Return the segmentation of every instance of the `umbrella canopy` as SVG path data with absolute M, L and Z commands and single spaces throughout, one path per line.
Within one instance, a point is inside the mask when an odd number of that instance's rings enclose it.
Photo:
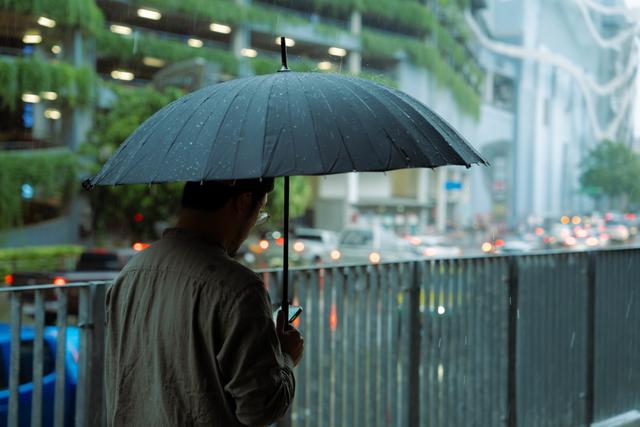
M 427 107 L 404 93 L 361 78 L 334 74 L 281 72 L 275 74 L 238 79 L 201 89 L 171 103 L 150 117 L 124 142 L 96 176 L 85 181 L 85 188 L 98 185 L 239 179 L 302 175 L 322 175 L 358 171 L 384 171 L 407 168 L 486 163 L 482 157 L 443 119 Z
M 285 39 L 281 37 L 282 68 L 279 73 L 240 79 L 204 88 L 177 100 L 160 110 L 143 123 L 119 148 L 94 178 L 87 179 L 82 185 L 87 189 L 99 185 L 247 179 L 285 176 L 282 312 L 288 313 L 289 177 L 295 175 L 322 175 L 360 171 L 384 171 L 407 168 L 455 165 L 488 164 L 453 127 L 426 106 L 402 92 L 359 78 L 334 74 L 289 72 L 287 63 Z

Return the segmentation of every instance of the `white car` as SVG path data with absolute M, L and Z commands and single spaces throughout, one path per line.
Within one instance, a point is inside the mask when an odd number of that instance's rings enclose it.
M 368 263 L 375 264 L 386 261 L 400 261 L 410 259 L 414 259 L 418 257 L 418 253 L 409 242 L 397 236 L 391 231 L 382 228 L 348 227 L 340 235 L 338 247 L 330 253 L 331 260 L 335 262 L 354 263 Z
M 331 251 L 336 249 L 338 242 L 338 234 L 332 231 L 312 228 L 300 228 L 295 230 L 295 236 L 291 242 L 291 249 L 290 253 L 293 260 L 294 259 L 316 263 L 322 263 L 330 260 Z
M 420 235 L 416 236 L 410 236 L 406 238 L 416 249 L 421 256 L 432 258 L 447 258 L 458 257 L 462 255 L 462 249 L 448 242 L 446 237 L 442 236 L 424 235 Z

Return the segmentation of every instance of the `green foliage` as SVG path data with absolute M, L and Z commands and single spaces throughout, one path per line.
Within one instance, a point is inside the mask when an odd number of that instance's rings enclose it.
M 290 177 L 290 201 L 289 205 L 290 211 L 290 219 L 294 219 L 303 216 L 312 199 L 312 188 L 308 177 L 301 176 Z M 267 209 L 271 217 L 269 223 L 269 227 L 280 228 L 284 217 L 284 178 L 277 178 L 275 181 L 275 187 L 273 192 L 268 195 Z
M 623 143 L 608 141 L 603 141 L 589 151 L 584 160 L 580 180 L 581 185 L 586 192 L 595 195 L 603 195 L 618 201 L 620 205 L 624 205 L 627 201 L 640 202 L 640 156 L 633 151 Z M 624 206 L 617 206 L 624 209 Z
M 35 197 L 39 200 L 69 200 L 71 196 L 77 189 L 76 181 L 77 159 L 74 153 L 68 150 L 39 150 L 35 151 L 5 151 L 0 158 L 0 207 L 0 230 L 21 225 L 23 218 L 23 204 L 21 196 L 21 188 L 23 184 L 27 183 L 34 187 Z
M 74 67 L 66 63 L 47 62 L 38 58 L 32 58 L 26 59 L 18 58 L 16 59 L 0 59 L 0 85 L 1 103 L 12 110 L 16 108 L 23 93 L 30 92 L 38 94 L 43 91 L 52 91 L 57 93 L 60 100 L 73 106 L 90 104 L 94 98 L 97 79 L 93 71 L 87 67 Z
M 113 231 L 119 231 L 124 235 L 133 235 L 134 239 L 143 241 L 155 238 L 154 222 L 168 220 L 179 208 L 182 185 L 181 183 L 151 185 L 128 185 L 109 187 L 97 187 L 88 193 L 94 213 L 94 228 L 101 237 Z M 89 166 L 89 173 L 95 174 L 122 142 L 145 120 L 159 109 L 183 94 L 178 89 L 168 89 L 163 92 L 159 92 L 150 87 L 142 88 L 129 88 L 113 85 L 117 100 L 108 112 L 96 115 L 96 121 L 88 140 L 81 148 L 81 152 L 96 162 Z M 134 218 L 137 213 L 143 214 L 144 220 L 137 223 Z
M 0 249 L 0 278 L 7 274 L 21 272 L 55 270 L 71 268 L 76 262 L 83 249 L 81 246 L 73 245 L 59 245 L 55 246 L 45 246 L 18 248 Z
M 432 44 L 408 37 L 394 36 L 370 30 L 362 32 L 363 51 L 366 55 L 374 57 L 395 58 L 402 50 L 408 55 L 412 62 L 429 70 L 439 84 L 450 89 L 457 106 L 464 112 L 475 118 L 479 118 L 481 100 L 478 94 L 469 83 L 464 80 L 459 72 L 455 71 L 450 64 L 443 59 L 445 55 Z M 481 72 L 474 69 L 474 73 Z
M 84 30 L 89 33 L 94 33 L 102 27 L 104 19 L 101 11 L 97 6 L 94 0 L 0 0 L 0 10 L 7 10 L 16 12 L 22 14 L 34 16 L 45 16 L 55 20 L 57 24 L 70 27 L 76 27 Z
M 200 57 L 213 62 L 220 64 L 223 72 L 234 75 L 238 74 L 238 61 L 233 54 L 226 50 L 205 47 L 197 49 L 190 47 L 182 42 L 137 34 L 137 43 L 133 37 L 114 34 L 109 31 L 103 30 L 96 35 L 96 45 L 99 57 L 115 57 L 122 61 L 142 60 L 144 56 L 159 58 L 171 63 Z

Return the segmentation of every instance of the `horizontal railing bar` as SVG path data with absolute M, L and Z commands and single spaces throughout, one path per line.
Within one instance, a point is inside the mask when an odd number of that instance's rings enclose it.
M 108 285 L 112 283 L 111 281 L 97 281 L 93 282 L 73 282 L 62 285 L 45 284 L 43 285 L 17 286 L 11 286 L 0 288 L 0 293 L 5 292 L 21 292 L 43 290 L 49 290 L 71 288 L 75 288 L 91 286 L 98 285 Z

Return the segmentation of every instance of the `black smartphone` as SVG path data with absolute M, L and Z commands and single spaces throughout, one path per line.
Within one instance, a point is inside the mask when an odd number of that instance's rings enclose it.
M 288 318 L 288 322 L 291 323 L 297 319 L 303 310 L 300 306 L 289 305 Z M 272 307 L 273 318 L 275 322 L 277 319 L 277 315 L 281 309 L 281 304 L 273 304 Z

